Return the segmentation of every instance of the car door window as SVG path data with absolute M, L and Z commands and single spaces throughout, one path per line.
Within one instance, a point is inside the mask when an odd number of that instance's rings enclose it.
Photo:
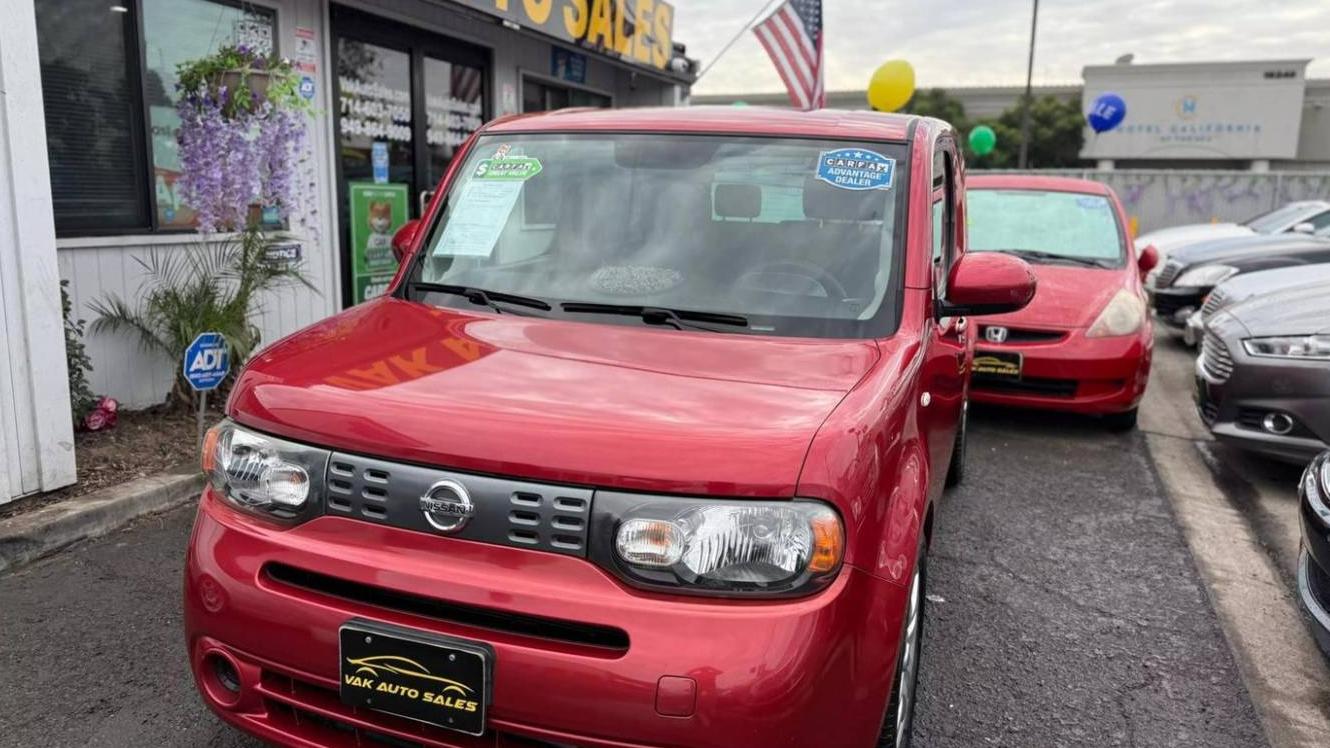
M 932 232 L 935 298 L 944 298 L 946 278 L 955 255 L 955 243 L 956 227 L 955 214 L 956 200 L 954 166 L 953 157 L 944 141 L 937 145 L 933 156 L 932 203 Z

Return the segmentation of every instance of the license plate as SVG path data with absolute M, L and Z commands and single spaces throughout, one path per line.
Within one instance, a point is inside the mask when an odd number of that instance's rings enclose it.
M 1022 363 L 1022 357 L 1020 353 L 993 351 L 977 350 L 974 357 L 972 373 L 992 378 L 1017 380 L 1021 377 Z
M 472 735 L 483 735 L 493 661 L 492 649 L 485 645 L 354 619 L 340 628 L 340 697 L 344 704 L 384 712 Z

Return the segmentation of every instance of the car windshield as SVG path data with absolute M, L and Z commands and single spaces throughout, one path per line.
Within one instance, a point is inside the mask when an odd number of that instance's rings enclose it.
M 412 298 L 460 308 L 483 303 L 497 311 L 558 316 L 593 322 L 682 326 L 680 320 L 706 322 L 725 314 L 721 331 L 811 337 L 867 337 L 894 330 L 898 291 L 898 261 L 907 149 L 904 144 L 732 136 L 595 133 L 541 134 L 481 137 L 461 166 L 406 289 Z
M 1016 189 L 973 189 L 967 191 L 966 220 L 968 235 L 967 251 L 1007 251 L 1037 262 L 1064 262 L 1105 267 L 1122 267 L 1125 255 L 1125 243 L 1113 206 L 1106 196 L 1070 192 Z
M 1257 233 L 1268 234 L 1284 230 L 1291 224 L 1299 219 L 1301 215 L 1307 212 L 1306 206 L 1298 204 L 1288 204 L 1276 209 L 1258 215 L 1248 220 L 1243 224 Z

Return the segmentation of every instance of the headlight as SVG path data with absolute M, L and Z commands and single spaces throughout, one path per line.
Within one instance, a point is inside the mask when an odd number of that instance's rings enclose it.
M 1237 273 L 1237 269 L 1230 266 L 1218 264 L 1196 267 L 1181 274 L 1172 285 L 1176 287 L 1195 287 L 1199 288 L 1212 287 L 1227 279 Z
M 1086 333 L 1087 338 L 1123 336 L 1137 332 L 1145 318 L 1145 301 L 1127 289 L 1121 289 L 1107 304 Z
M 316 509 L 323 490 L 324 476 L 330 452 L 252 432 L 229 421 L 225 421 L 209 431 L 203 445 L 202 466 L 214 490 L 234 506 L 255 514 L 288 522 L 306 518 Z
M 1330 475 L 1330 453 L 1324 453 L 1311 461 L 1305 470 L 1302 479 L 1302 490 L 1303 498 L 1308 502 L 1315 513 L 1330 523 Z
M 1243 340 L 1243 346 L 1247 353 L 1253 356 L 1321 360 L 1330 360 L 1330 335 L 1321 335 L 1248 338 Z
M 633 584 L 690 593 L 742 596 L 789 596 L 809 593 L 827 585 L 839 570 L 844 550 L 844 531 L 838 514 L 828 505 L 813 501 L 731 501 L 659 497 L 597 492 L 593 525 L 593 557 Z

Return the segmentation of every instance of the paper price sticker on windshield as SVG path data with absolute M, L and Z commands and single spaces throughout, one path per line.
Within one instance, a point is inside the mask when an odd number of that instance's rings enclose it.
M 499 181 L 525 181 L 539 174 L 542 170 L 542 166 L 538 159 L 531 157 L 517 157 L 515 158 L 494 158 L 482 160 L 478 165 L 474 174 L 475 179 Z
M 873 151 L 851 148 L 823 151 L 819 157 L 816 175 L 818 179 L 840 189 L 859 190 L 891 189 L 896 161 Z

